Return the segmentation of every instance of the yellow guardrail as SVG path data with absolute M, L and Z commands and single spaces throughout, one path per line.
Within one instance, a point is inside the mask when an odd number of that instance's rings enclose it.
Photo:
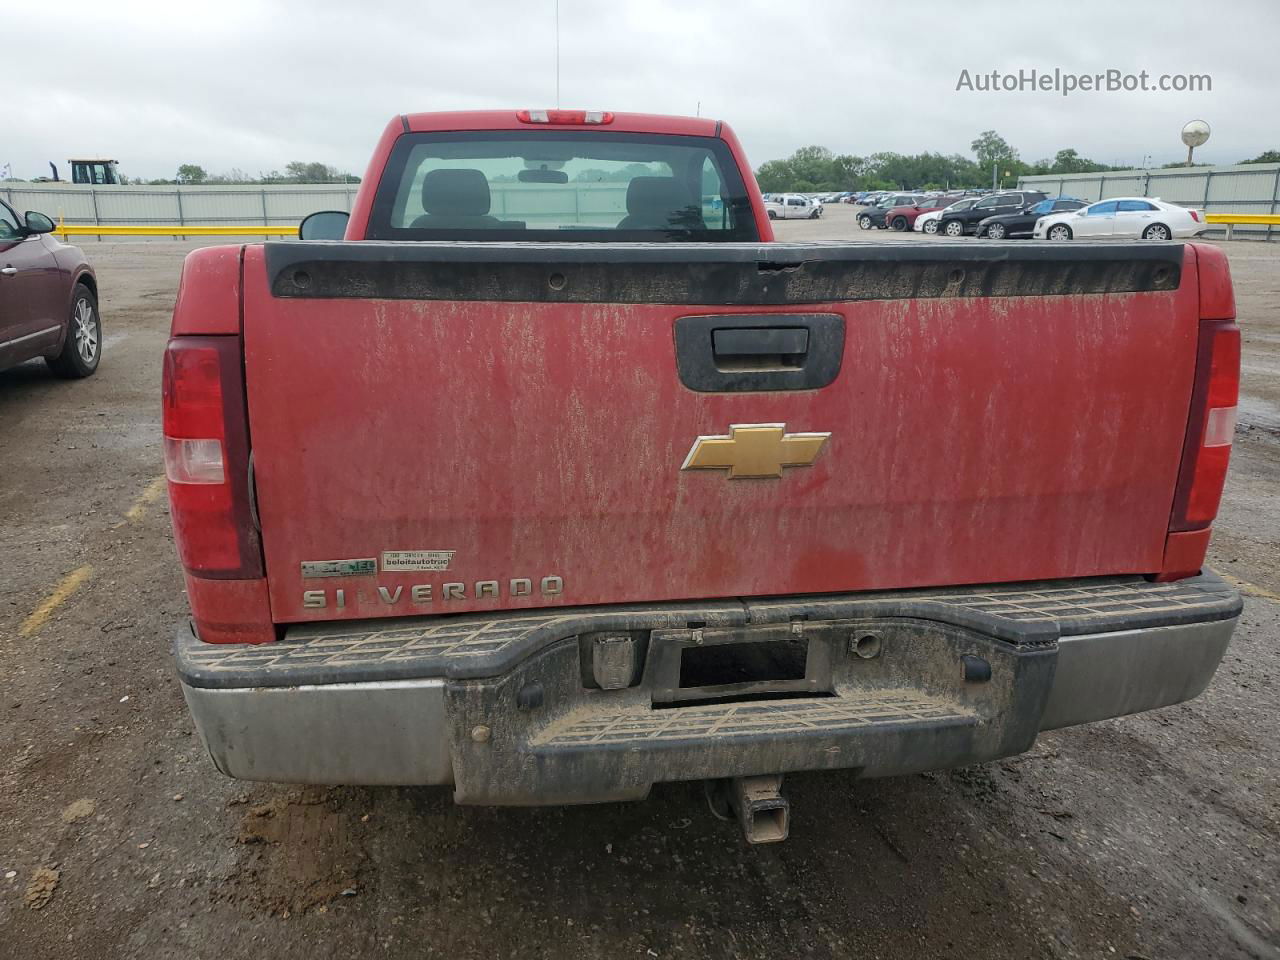
M 59 224 L 54 231 L 59 237 L 76 236 L 168 236 L 172 237 L 231 236 L 298 236 L 298 226 L 224 225 L 211 226 L 191 225 L 147 225 L 143 226 L 109 225 Z
M 1206 221 L 1211 223 L 1238 224 L 1280 225 L 1280 214 L 1242 214 L 1220 213 L 1207 213 L 1205 217 Z
M 1243 214 L 1221 213 L 1205 213 L 1206 222 L 1211 223 L 1224 224 L 1226 228 L 1226 239 L 1231 241 L 1234 227 L 1238 225 L 1253 225 L 1280 226 L 1280 214 Z

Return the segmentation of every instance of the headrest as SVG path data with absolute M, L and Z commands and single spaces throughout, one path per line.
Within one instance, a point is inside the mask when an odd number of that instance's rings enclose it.
M 422 190 L 422 205 L 426 213 L 438 216 L 483 216 L 488 214 L 490 209 L 490 191 L 487 179 L 482 171 L 477 169 L 443 169 L 430 170 L 423 179 Z
M 692 202 L 686 190 L 676 179 L 668 177 L 640 176 L 632 179 L 628 186 L 626 204 L 629 217 L 656 226 L 679 226 L 679 221 L 675 215 L 684 212 Z

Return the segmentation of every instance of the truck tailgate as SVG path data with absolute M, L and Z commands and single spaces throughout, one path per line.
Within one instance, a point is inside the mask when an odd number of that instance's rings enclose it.
M 245 248 L 243 322 L 246 382 L 258 508 L 273 616 L 277 622 L 550 606 L 811 593 L 1148 572 L 1160 568 L 1192 390 L 1198 317 L 1193 258 L 1179 245 L 587 245 L 274 243 Z

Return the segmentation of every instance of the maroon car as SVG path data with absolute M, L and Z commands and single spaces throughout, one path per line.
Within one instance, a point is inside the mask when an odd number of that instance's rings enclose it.
M 927 198 L 916 204 L 900 206 L 890 209 L 885 215 L 886 226 L 895 231 L 910 231 L 914 226 L 915 220 L 922 214 L 945 208 L 963 197 L 963 195 L 947 195 Z
M 98 309 L 96 276 L 79 248 L 58 242 L 50 234 L 56 227 L 46 215 L 31 211 L 21 216 L 4 202 L 0 202 L 0 370 L 42 356 L 56 375 L 79 379 L 93 374 L 99 364 L 102 334 Z

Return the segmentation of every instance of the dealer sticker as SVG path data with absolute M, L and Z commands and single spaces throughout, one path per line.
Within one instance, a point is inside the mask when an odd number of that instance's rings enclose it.
M 301 566 L 301 574 L 303 578 L 340 577 L 351 576 L 376 575 L 377 571 L 377 558 L 360 558 L 354 559 L 319 561 L 302 561 Z
M 451 550 L 407 550 L 405 551 L 384 551 L 381 556 L 381 565 L 384 572 L 444 571 L 448 569 L 455 551 Z

